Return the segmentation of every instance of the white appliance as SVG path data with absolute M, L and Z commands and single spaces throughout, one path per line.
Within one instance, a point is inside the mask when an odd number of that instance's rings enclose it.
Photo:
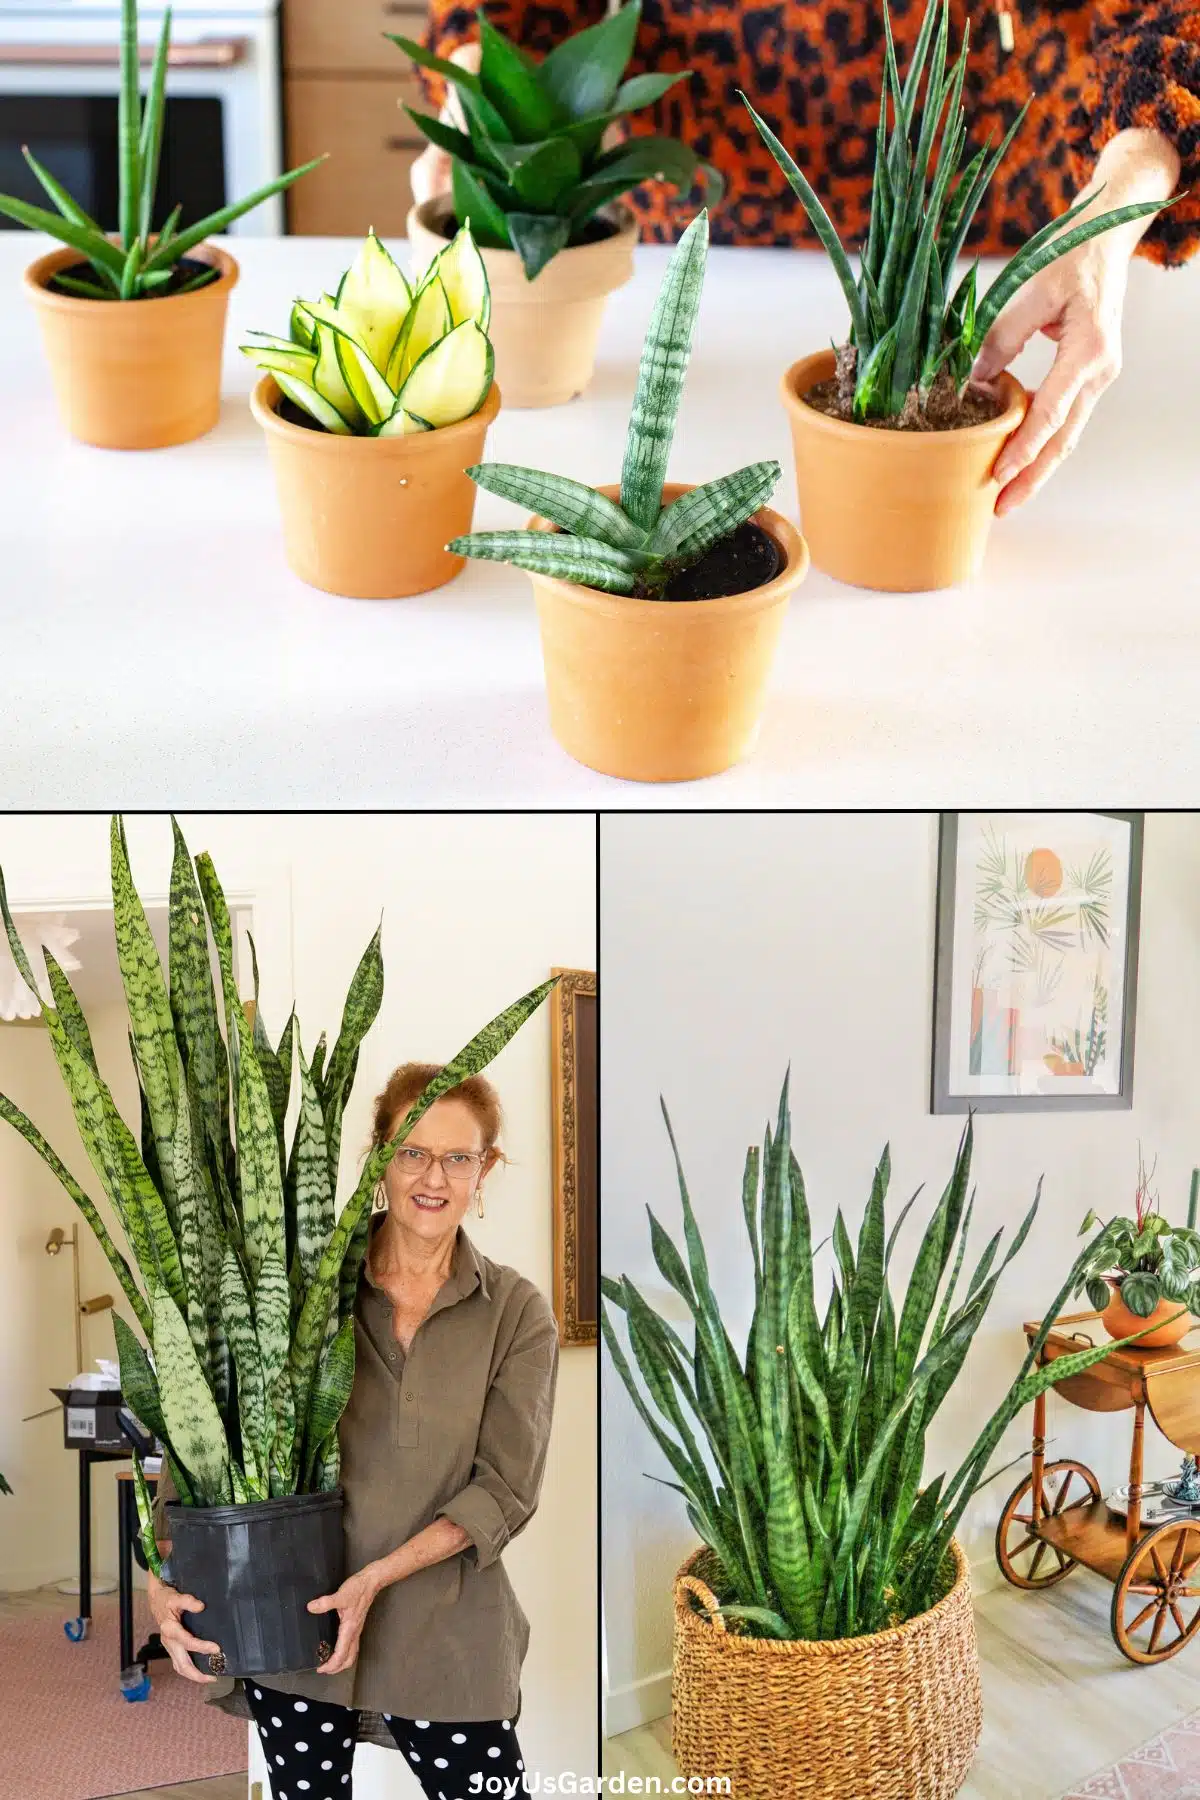
M 221 206 L 236 201 L 283 171 L 277 0 L 174 0 L 165 133 L 158 193 L 161 215 L 182 202 L 184 225 Z M 120 0 L 0 0 L 0 191 L 50 207 L 20 153 L 24 144 L 107 229 L 116 228 L 116 113 Z M 233 233 L 274 236 L 284 229 L 283 199 L 278 195 L 233 224 Z M 142 0 L 139 26 L 144 63 L 148 63 L 163 19 L 161 0 Z

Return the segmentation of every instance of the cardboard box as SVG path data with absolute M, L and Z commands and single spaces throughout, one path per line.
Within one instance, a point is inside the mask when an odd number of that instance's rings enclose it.
M 120 1390 L 54 1389 L 53 1393 L 63 1404 L 64 1444 L 69 1449 L 87 1448 L 99 1451 L 115 1451 L 131 1454 L 130 1443 L 119 1423 L 118 1412 L 124 1403 Z

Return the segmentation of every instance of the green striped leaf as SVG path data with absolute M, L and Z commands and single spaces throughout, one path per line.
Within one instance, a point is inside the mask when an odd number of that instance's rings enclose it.
M 140 153 L 141 113 L 139 91 L 140 67 L 138 41 L 137 0 L 122 0 L 119 48 L 120 70 L 118 93 L 118 186 L 120 239 L 125 250 L 129 251 L 135 242 L 138 226 L 138 206 L 140 186 Z
M 359 1048 L 363 1039 L 377 1017 L 382 1002 L 384 982 L 380 923 L 362 956 L 348 989 L 340 1030 L 332 1048 L 319 1091 L 327 1140 L 330 1190 L 336 1192 L 343 1110 L 351 1091 Z
M 237 1380 L 240 1431 L 246 1476 L 255 1498 L 266 1498 L 269 1490 L 267 1470 L 273 1434 L 273 1420 L 268 1417 L 262 1359 L 249 1296 L 241 1266 L 230 1246 L 225 1252 L 220 1273 L 221 1310 Z
M 130 1026 L 136 1050 L 136 1061 L 152 1124 L 159 1163 L 170 1202 L 174 1202 L 172 1143 L 178 1099 L 177 1051 L 168 991 L 155 942 L 132 878 L 122 819 L 117 814 L 111 822 L 110 843 L 115 937 Z
M 165 1442 L 168 1436 L 157 1379 L 144 1348 L 122 1316 L 114 1311 L 112 1317 L 120 1371 L 121 1392 L 124 1402 L 143 1426 Z
M 635 585 L 638 571 L 630 552 L 616 550 L 598 540 L 535 531 L 513 530 L 473 533 L 453 539 L 447 547 L 451 553 L 477 559 L 505 562 L 522 569 L 614 593 L 631 593 Z
M 637 526 L 652 532 L 662 509 L 662 493 L 703 285 L 709 233 L 707 211 L 703 209 L 685 230 L 674 249 L 653 310 L 643 346 L 622 471 L 620 500 L 623 512 Z
M 596 540 L 616 550 L 647 548 L 647 533 L 628 519 L 619 506 L 593 488 L 567 478 L 519 466 L 492 463 L 472 466 L 465 471 L 481 488 L 509 500 L 546 519 L 576 537 Z
M 229 1447 L 213 1395 L 197 1359 L 183 1317 L 167 1290 L 157 1286 L 152 1294 L 153 1344 L 163 1413 L 170 1447 L 189 1477 L 202 1505 L 229 1503 L 232 1497 Z
M 305 1424 L 306 1478 L 311 1478 L 317 1460 L 337 1426 L 349 1400 L 355 1372 L 355 1328 L 353 1319 L 347 1317 L 322 1355 L 312 1392 Z
M 133 1475 L 139 1524 L 139 1537 L 148 1568 L 157 1578 L 162 1579 L 163 1564 L 158 1550 L 154 1529 L 152 1503 L 140 1459 L 135 1455 L 133 1459 Z
M 557 977 L 539 985 L 494 1018 L 447 1064 L 408 1111 L 394 1139 L 372 1151 L 365 1161 L 356 1189 L 341 1212 L 309 1287 L 292 1337 L 288 1365 L 299 1416 L 306 1417 L 319 1354 L 324 1345 L 330 1313 L 337 1296 L 342 1262 L 362 1217 L 370 1211 L 375 1190 L 398 1147 L 437 1099 L 489 1065 L 557 984 Z
M 664 557 L 698 557 L 754 515 L 768 501 L 780 479 L 781 469 L 777 461 L 763 461 L 703 484 L 680 496 L 661 513 L 647 546 L 650 551 Z
M 315 1277 L 323 1249 L 334 1226 L 334 1199 L 320 1098 L 301 1045 L 298 1049 L 301 1083 L 300 1101 L 288 1178 L 295 1219 L 296 1255 L 305 1286 Z
M 177 821 L 172 817 L 174 845 L 169 904 L 169 947 L 170 1005 L 174 1024 L 190 1079 L 195 1081 L 205 1139 L 216 1162 L 225 1169 L 231 1157 L 229 1122 L 229 1067 L 225 1044 L 220 1031 L 203 902 L 195 876 L 191 857 Z

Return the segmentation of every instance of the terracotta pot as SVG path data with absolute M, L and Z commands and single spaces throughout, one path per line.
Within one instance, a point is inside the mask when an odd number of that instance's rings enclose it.
M 806 404 L 803 395 L 835 372 L 835 353 L 828 350 L 799 360 L 784 375 L 781 394 L 791 423 L 801 520 L 815 567 L 846 583 L 886 591 L 923 591 L 958 585 L 973 577 L 981 564 L 999 487 L 991 475 L 1001 447 L 1022 420 L 1029 396 L 1012 375 L 1002 374 L 998 383 L 1006 402 L 1003 413 L 991 422 L 948 431 L 900 432 L 836 420 Z
M 577 761 L 606 774 L 637 781 L 684 781 L 716 774 L 745 758 L 756 740 L 768 676 L 790 597 L 808 569 L 808 551 L 795 526 L 766 507 L 753 518 L 774 540 L 785 558 L 783 570 L 770 582 L 747 593 L 703 601 L 669 602 L 612 595 L 560 579 L 531 575 L 540 622 L 552 730 L 560 743 Z M 664 488 L 664 503 L 689 490 L 671 483 Z M 530 528 L 554 531 L 548 520 L 531 518 Z M 619 497 L 619 484 L 599 489 L 610 498 Z
M 560 251 L 532 282 L 526 279 L 519 256 L 512 250 L 480 249 L 491 290 L 491 318 L 489 330 L 495 353 L 495 369 L 509 407 L 545 407 L 565 402 L 585 390 L 593 375 L 599 331 L 608 295 L 631 279 L 638 228 L 632 214 L 624 207 L 605 208 L 601 214 L 619 225 L 618 233 L 604 240 Z M 439 224 L 454 218 L 453 201 L 441 196 L 410 210 L 406 228 L 415 272 L 420 273 L 449 240 Z
M 1144 1318 L 1139 1317 L 1126 1306 L 1121 1298 L 1119 1286 L 1110 1278 L 1106 1277 L 1113 1297 L 1101 1315 L 1101 1322 L 1112 1339 L 1121 1339 L 1145 1331 L 1134 1349 L 1147 1349 L 1172 1346 L 1180 1341 L 1198 1322 L 1186 1309 L 1178 1319 L 1181 1302 L 1162 1299 L 1152 1313 Z
M 74 249 L 64 248 L 37 259 L 24 273 L 24 286 L 36 309 L 60 412 L 67 430 L 79 440 L 99 447 L 142 450 L 178 445 L 200 437 L 215 426 L 220 414 L 222 354 L 227 301 L 240 273 L 234 258 L 224 251 L 206 243 L 188 254 L 219 269 L 218 278 L 192 293 L 128 302 L 90 300 L 52 291 L 47 284 L 54 275 L 85 260 Z
M 311 586 L 345 597 L 373 599 L 406 597 L 442 586 L 461 570 L 465 559 L 445 550 L 448 540 L 471 529 L 476 488 L 464 470 L 481 460 L 487 430 L 500 407 L 500 391 L 494 382 L 480 409 L 459 423 L 431 431 L 392 437 L 340 436 L 288 422 L 277 411 L 282 395 L 271 375 L 262 376 L 251 395 L 251 408 L 266 432 L 282 512 L 285 553 L 291 569 Z

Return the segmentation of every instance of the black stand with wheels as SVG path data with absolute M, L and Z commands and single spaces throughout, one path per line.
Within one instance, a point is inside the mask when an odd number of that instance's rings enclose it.
M 167 1656 L 158 1633 L 153 1631 L 135 1655 L 133 1647 L 133 1600 L 132 1567 L 134 1557 L 143 1569 L 148 1566 L 141 1545 L 136 1493 L 132 1473 L 123 1471 L 117 1475 L 118 1505 L 118 1572 L 120 1603 L 120 1684 L 123 1697 L 130 1702 L 148 1699 L 151 1691 L 147 1665 L 149 1661 Z M 144 1478 L 152 1492 L 158 1482 L 156 1477 L 148 1472 Z
M 77 1643 L 89 1637 L 91 1626 L 91 1468 L 94 1462 L 128 1460 L 128 1450 L 98 1450 L 82 1444 L 76 1450 L 79 1460 L 79 1607 L 77 1617 L 64 1622 L 64 1632 L 70 1641 Z

